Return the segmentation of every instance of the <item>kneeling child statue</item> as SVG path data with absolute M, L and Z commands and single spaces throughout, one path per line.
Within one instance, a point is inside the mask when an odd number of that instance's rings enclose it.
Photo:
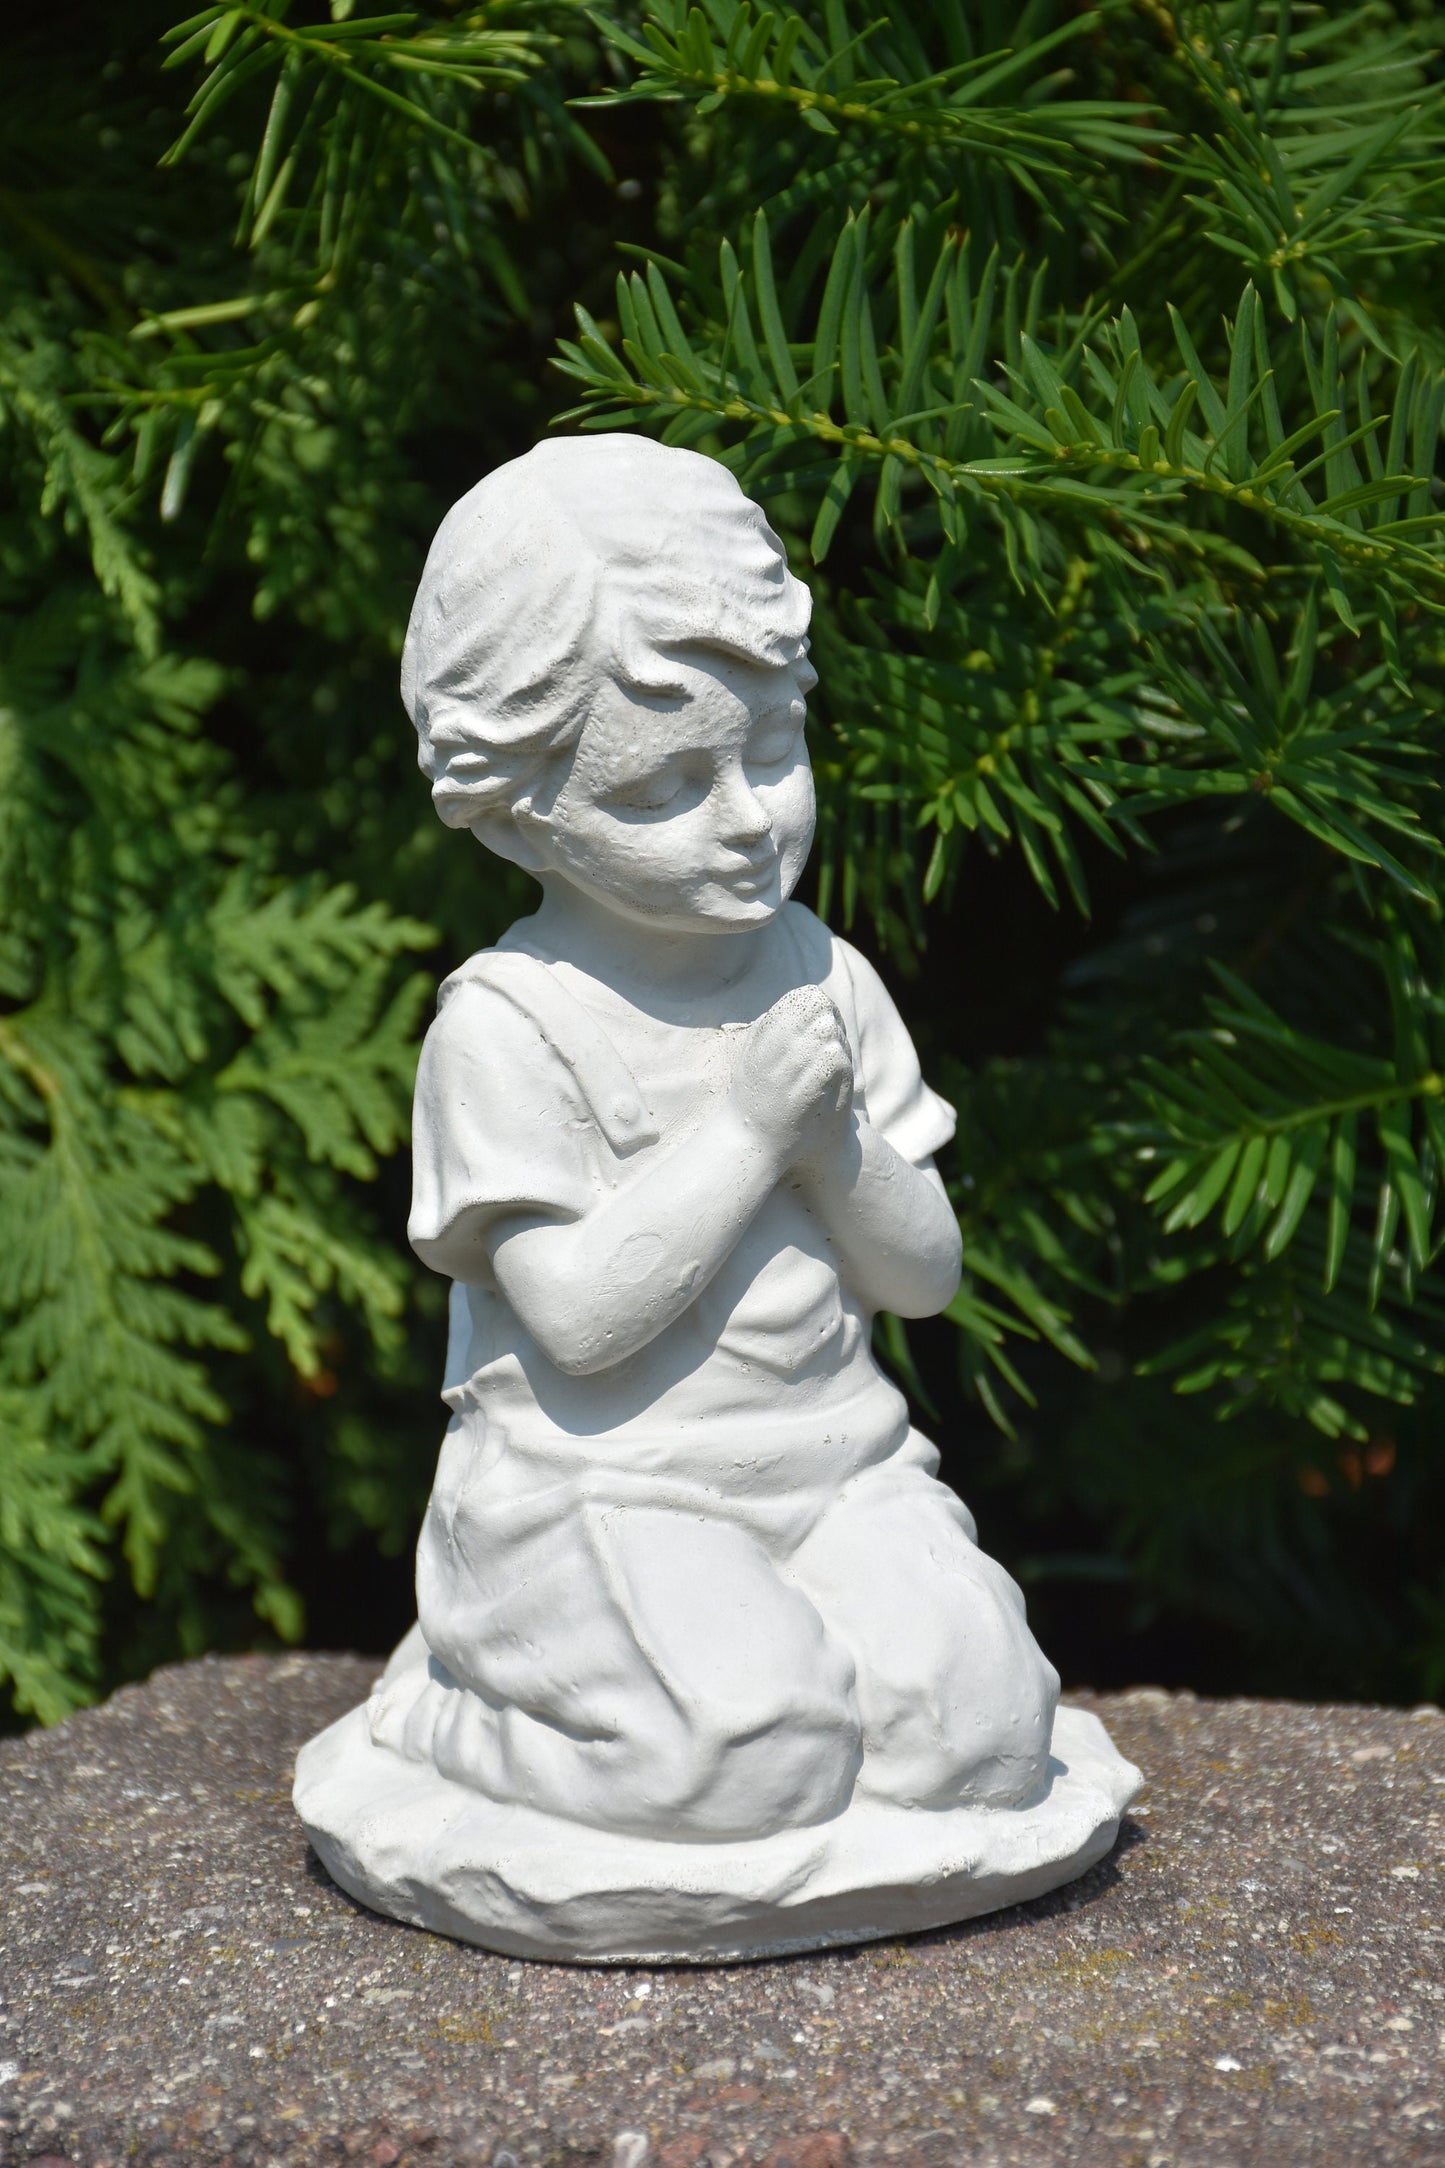
M 1058 1677 L 1030 1636 L 1018 1587 L 977 1545 L 973 1523 L 871 1352 L 873 1314 L 932 1315 L 959 1282 L 959 1233 L 933 1159 L 954 1129 L 874 968 L 791 896 L 810 850 L 815 804 L 804 735 L 809 599 L 762 515 L 716 461 L 616 434 L 547 443 L 484 479 L 445 519 L 427 561 L 407 640 L 403 684 L 438 813 L 536 876 L 541 906 L 446 980 L 421 1059 L 415 1106 L 414 1248 L 452 1283 L 445 1441 L 418 1551 L 418 1619 L 370 1700 L 302 1750 L 296 1804 L 323 1861 L 342 1886 L 376 1909 L 513 1954 L 584 1960 L 717 1960 L 897 1934 L 1030 1897 L 1080 1872 L 1107 1851 L 1139 1779 L 1091 1716 L 1057 1709 Z

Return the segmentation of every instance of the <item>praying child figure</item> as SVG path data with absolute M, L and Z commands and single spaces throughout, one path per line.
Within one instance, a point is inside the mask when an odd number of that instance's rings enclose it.
M 444 1399 L 452 1412 L 417 1553 L 418 1620 L 366 1708 L 366 1748 L 390 1784 L 390 1836 L 317 1842 L 334 1873 L 373 1903 L 497 1946 L 565 1955 L 704 1954 L 791 1945 L 776 1920 L 840 1832 L 904 1815 L 976 1831 L 1003 1813 L 1042 1830 L 1062 1763 L 1051 1755 L 1059 1680 L 1029 1634 L 1019 1589 L 977 1545 L 973 1523 L 871 1352 L 874 1313 L 926 1317 L 948 1304 L 960 1277 L 959 1233 L 933 1159 L 954 1129 L 874 968 L 793 898 L 814 834 L 814 796 L 805 740 L 809 599 L 762 515 L 718 462 L 614 433 L 545 444 L 487 477 L 447 515 L 429 555 L 408 634 L 402 684 L 439 815 L 536 878 L 540 906 L 447 979 L 421 1057 L 415 1101 L 413 1247 L 453 1283 Z M 491 1815 L 427 1906 L 415 1857 L 427 1799 L 455 1831 L 473 1808 Z M 497 1892 L 514 1853 L 548 1847 L 572 1861 L 568 1894 Z M 1115 1778 L 1111 1801 L 1037 1887 L 1065 1878 L 1110 1842 L 1127 1785 Z M 897 1913 L 850 1919 L 841 1884 L 802 1943 L 897 1930 Z M 762 1942 L 738 1927 L 752 1904 Z

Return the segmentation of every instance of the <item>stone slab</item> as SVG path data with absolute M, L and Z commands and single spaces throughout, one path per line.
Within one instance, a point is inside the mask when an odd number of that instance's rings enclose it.
M 343 2168 L 592 2168 L 832 2168 L 884 2160 L 918 2168 L 1344 2168 L 1445 2163 L 1445 1728 L 1438 1712 L 1205 1701 L 1155 1691 L 1072 1699 L 1096 1711 L 1150 1782 L 1113 1855 L 1076 1884 L 1012 1910 L 901 1942 L 713 1970 L 585 1970 L 507 1960 L 366 1914 L 332 1884 L 308 1848 L 288 1802 L 296 1747 L 365 1694 L 377 1667 L 349 1657 L 215 1660 L 173 1669 L 48 1733 L 0 1743 L 0 1986 L 0 2164 L 60 2160 L 81 2168 Z

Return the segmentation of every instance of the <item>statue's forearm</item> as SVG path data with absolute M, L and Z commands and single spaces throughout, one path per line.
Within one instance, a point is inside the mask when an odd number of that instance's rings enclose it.
M 865 1120 L 858 1119 L 842 1145 L 820 1163 L 798 1169 L 800 1185 L 839 1250 L 849 1286 L 869 1310 L 887 1309 L 905 1317 L 928 1316 L 944 1308 L 958 1287 L 961 1264 L 961 1240 L 955 1217 L 937 1173 L 914 1166 Z
M 574 1222 L 499 1221 L 491 1243 L 493 1269 L 505 1297 L 550 1361 L 569 1375 L 587 1375 L 613 1367 L 656 1338 L 697 1298 L 733 1249 L 781 1173 L 775 1154 L 728 1102 L 695 1134 L 671 1151 L 653 1151 L 630 1182 Z

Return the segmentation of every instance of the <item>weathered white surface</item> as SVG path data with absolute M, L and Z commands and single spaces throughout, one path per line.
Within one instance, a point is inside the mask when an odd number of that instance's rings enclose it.
M 446 981 L 417 1075 L 412 1243 L 454 1285 L 444 1399 L 453 1411 L 418 1552 L 418 1623 L 371 1703 L 303 1755 L 297 1806 L 337 1878 L 382 1909 L 509 1949 L 559 1956 L 720 1955 L 889 1933 L 1006 1903 L 1080 1871 L 1107 1845 L 1136 1777 L 1100 1734 L 1050 1763 L 1058 1679 L 1029 1634 L 1019 1590 L 989 1557 L 871 1352 L 873 1314 L 931 1315 L 957 1287 L 960 1236 L 932 1156 L 953 1134 L 953 1112 L 927 1085 L 894 1004 L 868 962 L 790 898 L 813 838 L 813 791 L 804 737 L 808 600 L 761 515 L 716 462 L 617 435 L 547 444 L 488 478 L 447 516 L 427 563 L 408 638 L 403 687 L 440 814 L 536 875 L 541 908 Z
M 586 1829 L 525 1807 L 499 1804 L 372 1743 L 363 1709 L 354 1710 L 304 1748 L 298 1760 L 297 1803 L 329 1872 L 354 1898 L 391 1916 L 511 1955 L 576 1962 L 724 1962 L 899 1935 L 957 1921 L 1041 1894 L 1083 1872 L 1112 1847 L 1122 1811 L 1139 1790 L 1138 1773 L 1118 1755 L 1095 1715 L 1063 1707 L 1058 1712 L 1046 1794 L 1032 1806 L 1013 1809 L 912 1810 L 861 1796 L 828 1824 L 740 1842 L 706 1845 L 669 1843 Z

